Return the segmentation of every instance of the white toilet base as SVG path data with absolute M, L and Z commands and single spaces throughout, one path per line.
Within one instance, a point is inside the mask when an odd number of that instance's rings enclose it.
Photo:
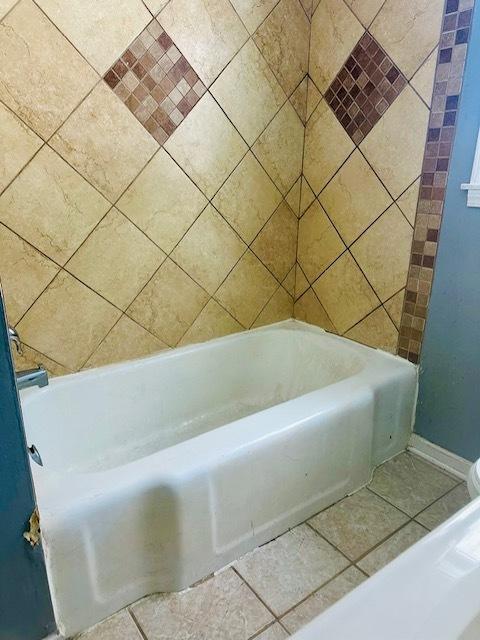
M 467 484 L 469 493 L 472 499 L 474 499 L 480 496 L 480 459 L 477 462 L 473 464 L 469 472 L 468 477 Z

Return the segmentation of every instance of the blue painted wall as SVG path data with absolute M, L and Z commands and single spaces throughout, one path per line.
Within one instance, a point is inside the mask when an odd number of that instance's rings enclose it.
M 467 208 L 466 193 L 460 190 L 460 183 L 469 182 L 480 121 L 480 91 L 479 72 L 480 50 L 480 11 L 477 7 L 474 18 L 456 136 L 448 185 L 437 262 L 421 360 L 420 390 L 415 431 L 423 437 L 469 460 L 480 458 L 480 208 Z

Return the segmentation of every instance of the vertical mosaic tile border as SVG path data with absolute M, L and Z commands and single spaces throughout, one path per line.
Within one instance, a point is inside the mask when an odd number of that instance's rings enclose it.
M 449 169 L 464 71 L 474 5 L 474 0 L 446 0 L 434 85 L 432 105 L 426 142 L 410 263 L 399 335 L 398 354 L 415 364 L 419 362 L 432 286 Z

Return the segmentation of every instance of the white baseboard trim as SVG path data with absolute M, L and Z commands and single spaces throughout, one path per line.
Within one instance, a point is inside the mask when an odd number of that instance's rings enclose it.
M 470 468 L 473 463 L 423 438 L 416 434 L 412 434 L 409 442 L 408 449 L 419 456 L 436 465 L 444 469 L 453 475 L 463 480 L 466 480 Z

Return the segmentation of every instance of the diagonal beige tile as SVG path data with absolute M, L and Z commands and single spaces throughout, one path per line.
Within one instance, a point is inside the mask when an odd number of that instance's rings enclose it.
M 431 530 L 437 527 L 469 503 L 471 499 L 464 482 L 456 487 L 451 491 L 435 502 L 425 510 L 416 516 L 416 521 Z
M 419 93 L 420 97 L 425 101 L 427 105 L 431 105 L 434 82 L 438 52 L 438 47 L 433 51 L 413 77 L 411 80 L 411 84 L 415 90 Z
M 184 170 L 208 198 L 212 197 L 240 161 L 247 151 L 248 147 L 223 113 L 211 95 L 207 93 L 173 134 L 165 145 L 165 149 Z
M 200 640 L 214 638 L 225 640 L 246 640 L 273 620 L 272 615 L 232 569 L 227 569 L 191 589 L 178 593 L 151 596 L 133 605 L 132 610 L 142 629 L 149 640 Z
M 0 0 L 0 19 L 4 17 L 11 8 L 16 4 L 17 0 Z
M 314 83 L 309 76 L 308 80 L 307 99 L 307 105 L 306 116 L 308 120 L 317 107 L 321 100 L 322 96 L 320 92 Z
M 397 328 L 400 328 L 401 317 L 402 313 L 405 293 L 405 289 L 403 289 L 397 293 L 384 303 L 385 308 L 387 312 Z
M 420 178 L 418 178 L 398 199 L 396 203 L 399 207 L 411 225 L 414 226 L 415 222 L 418 200 L 420 185 Z
M 2 64 L 0 68 L 0 99 L 30 126 L 37 133 L 45 139 L 51 135 L 92 88 L 98 80 L 98 76 L 83 58 L 31 0 L 21 0 L 0 25 L 0 49 L 2 53 Z M 59 74 L 59 61 L 61 61 L 61 71 Z
M 289 319 L 293 317 L 293 298 L 286 292 L 284 288 L 280 286 L 266 305 L 258 317 L 252 327 L 259 327 Z
M 250 33 L 253 34 L 278 2 L 278 0 L 231 0 L 231 3 L 237 12 Z
M 399 335 L 398 330 L 384 309 L 380 307 L 368 315 L 351 329 L 345 333 L 345 337 L 353 340 L 370 347 L 396 354 Z
M 295 263 L 296 258 L 297 244 L 298 219 L 284 200 L 280 205 L 270 219 L 263 228 L 251 246 L 251 248 L 254 252 L 280 282 L 285 278 Z
M 319 301 L 312 288 L 310 288 L 295 302 L 294 309 L 294 317 L 299 320 L 318 326 L 330 332 L 336 333 L 336 330 L 322 305 Z
M 355 14 L 365 27 L 369 26 L 386 0 L 345 0 Z
M 293 299 L 295 293 L 295 289 L 296 265 L 294 265 L 281 284 Z
M 302 180 L 300 176 L 294 185 L 286 196 L 285 199 L 288 204 L 297 217 L 300 217 L 300 206 L 301 188 L 301 184 Z
M 300 218 L 304 213 L 308 209 L 315 199 L 315 195 L 309 185 L 304 176 L 302 176 L 301 180 L 302 182 L 301 187 L 300 210 Z
M 309 288 L 309 284 L 301 268 L 297 262 L 296 266 L 295 281 L 295 298 L 296 300 L 305 293 L 305 291 Z
M 142 169 L 158 148 L 158 144 L 105 84 L 100 83 L 52 138 L 51 143 L 54 149 L 72 165 L 94 186 L 112 201 L 116 200 Z
M 41 366 L 46 369 L 50 377 L 65 375 L 72 373 L 69 369 L 57 363 L 41 353 L 22 343 L 22 352 L 20 355 L 13 347 L 12 351 L 15 370 L 20 371 L 32 368 L 36 368 Z
M 308 79 L 306 76 L 302 81 L 297 87 L 290 97 L 290 101 L 292 105 L 295 109 L 299 117 L 303 124 L 305 124 L 307 119 L 307 101 Z
M 143 0 L 144 3 L 149 10 L 155 15 L 157 14 L 168 4 L 169 0 Z
M 420 540 L 424 535 L 428 533 L 427 529 L 414 522 L 410 522 L 369 554 L 357 563 L 361 569 L 371 576 L 397 557 L 411 546 Z
M 349 561 L 304 523 L 269 543 L 253 551 L 233 564 L 247 582 L 276 615 L 280 615 L 300 601 L 347 566 Z
M 126 609 L 124 609 L 110 618 L 100 623 L 78 637 L 78 640 L 142 640 L 142 637 L 136 625 Z
M 180 341 L 179 346 L 195 343 L 199 343 L 224 336 L 243 331 L 243 327 L 213 299 L 210 299 L 208 303 Z

